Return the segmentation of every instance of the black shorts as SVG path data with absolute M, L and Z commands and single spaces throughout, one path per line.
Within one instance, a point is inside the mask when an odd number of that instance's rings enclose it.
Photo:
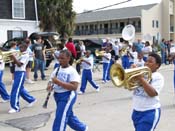
M 29 61 L 27 65 L 26 64 L 26 68 L 32 68 L 33 61 Z

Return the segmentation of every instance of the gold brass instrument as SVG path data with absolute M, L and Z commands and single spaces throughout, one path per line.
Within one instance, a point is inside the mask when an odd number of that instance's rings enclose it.
M 5 63 L 9 63 L 13 61 L 11 59 L 10 56 L 12 55 L 19 56 L 20 55 L 20 51 L 18 50 L 14 50 L 10 51 L 0 51 L 0 59 L 2 59 Z
M 151 71 L 148 67 L 144 66 L 146 67 L 141 67 L 129 69 L 124 70 L 120 64 L 116 63 L 111 66 L 110 72 L 110 76 L 113 84 L 117 87 L 122 87 L 122 85 L 125 89 L 132 90 L 138 87 L 141 84 L 136 80 L 135 76 L 136 77 L 140 75 L 144 75 L 145 79 L 149 82 L 151 79 L 152 72 Z
M 49 52 L 54 53 L 56 49 L 57 48 L 49 48 L 45 49 L 45 52 L 48 53 Z
M 106 51 L 103 51 L 95 50 L 95 54 L 98 58 L 98 56 L 103 56 L 105 52 Z
M 83 59 L 83 57 L 80 58 L 74 62 L 77 64 L 81 63 L 81 62 Z

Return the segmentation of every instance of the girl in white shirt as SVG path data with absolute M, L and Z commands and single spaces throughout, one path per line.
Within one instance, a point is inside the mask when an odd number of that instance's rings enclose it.
M 161 106 L 159 96 L 160 92 L 162 89 L 164 85 L 164 79 L 162 75 L 158 72 L 157 71 L 161 65 L 161 59 L 159 55 L 154 53 L 151 54 L 150 53 L 146 62 L 145 61 L 145 66 L 149 67 L 152 73 L 151 81 L 149 83 L 146 79 L 145 81 L 144 75 L 139 75 L 139 76 L 135 78 L 140 82 L 140 86 L 134 90 L 133 95 L 133 109 L 132 118 L 134 126 L 136 131 L 154 131 L 158 123 L 159 122 L 161 109 L 160 108 Z

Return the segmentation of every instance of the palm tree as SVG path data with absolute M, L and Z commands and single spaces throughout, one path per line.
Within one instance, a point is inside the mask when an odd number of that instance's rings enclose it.
M 60 35 L 60 37 L 64 38 L 67 36 L 73 35 L 72 34 L 74 30 L 74 22 L 76 14 L 73 10 L 72 6 L 73 0 L 38 0 L 39 10 L 40 27 L 43 31 L 57 31 Z

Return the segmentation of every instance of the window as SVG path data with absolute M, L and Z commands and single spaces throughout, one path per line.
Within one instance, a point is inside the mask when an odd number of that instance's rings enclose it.
M 13 38 L 18 37 L 23 37 L 23 31 L 20 31 L 16 30 L 12 32 L 12 36 Z
M 28 36 L 28 32 L 27 31 L 17 30 L 8 30 L 7 33 L 8 40 L 16 37 L 21 37 L 26 38 Z
M 13 14 L 12 18 L 25 19 L 25 4 L 24 0 L 12 0 L 12 16 Z

